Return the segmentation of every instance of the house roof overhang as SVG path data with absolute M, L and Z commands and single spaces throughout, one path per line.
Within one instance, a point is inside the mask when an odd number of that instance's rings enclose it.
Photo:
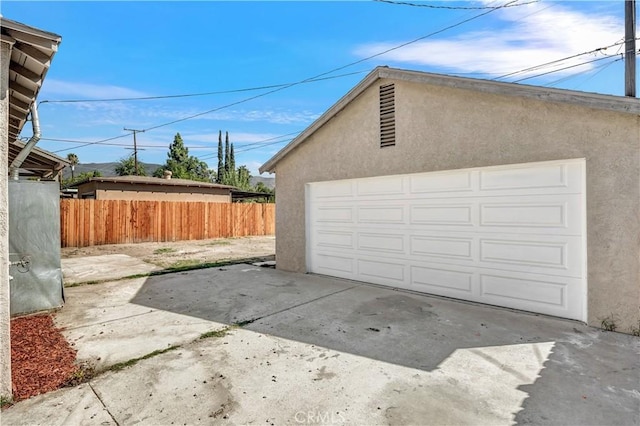
M 58 49 L 61 39 L 59 35 L 41 30 L 0 16 L 0 42 L 9 44 L 11 48 L 11 56 L 9 66 L 8 86 L 9 100 L 8 135 L 10 163 L 20 150 L 19 135 L 27 121 L 32 106 L 36 99 L 51 64 L 52 59 Z M 45 157 L 52 161 L 47 167 L 46 173 L 55 169 L 60 162 L 60 158 L 41 150 L 33 151 L 21 167 L 39 176 L 39 168 Z
M 80 181 L 67 186 L 67 188 L 76 188 L 89 182 L 102 183 L 108 183 L 125 184 L 139 187 L 151 185 L 168 186 L 188 188 L 206 188 L 226 190 L 230 192 L 236 188 L 231 186 L 213 183 L 174 178 L 169 179 L 144 176 L 115 176 L 111 177 L 92 177 L 86 180 Z
M 533 99 L 546 102 L 565 103 L 598 109 L 638 115 L 640 111 L 640 102 L 635 98 L 607 95 L 576 91 L 485 80 L 450 76 L 423 72 L 391 68 L 385 66 L 381 66 L 376 68 L 292 141 L 259 168 L 259 173 L 275 172 L 277 163 L 310 137 L 314 133 L 344 109 L 356 98 L 376 82 L 381 79 L 387 79 L 414 82 L 438 86 Z

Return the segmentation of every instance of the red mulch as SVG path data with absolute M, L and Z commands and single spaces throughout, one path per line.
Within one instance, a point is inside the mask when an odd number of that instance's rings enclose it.
M 78 369 L 75 363 L 76 352 L 64 338 L 59 329 L 55 327 L 52 315 L 47 314 L 41 315 L 16 318 L 11 320 L 11 360 L 13 387 L 13 396 L 15 401 L 25 399 L 36 395 L 54 390 L 64 386 Z

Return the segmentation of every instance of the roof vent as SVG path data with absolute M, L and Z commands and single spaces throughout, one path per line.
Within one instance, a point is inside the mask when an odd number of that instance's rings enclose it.
M 395 146 L 395 87 L 393 83 L 389 84 L 381 85 L 379 89 L 380 103 L 380 147 Z
M 170 180 L 172 176 L 172 172 L 169 170 L 165 170 L 163 174 L 164 179 Z

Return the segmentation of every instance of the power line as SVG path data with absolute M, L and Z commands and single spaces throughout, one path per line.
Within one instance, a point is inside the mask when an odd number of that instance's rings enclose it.
M 369 56 L 364 58 L 305 79 L 279 87 L 264 93 L 247 98 L 219 107 L 169 122 L 147 128 L 146 131 L 149 131 L 191 119 L 243 103 L 281 91 L 297 85 L 303 84 L 316 79 L 364 62 L 391 52 L 446 31 L 452 29 L 496 11 L 509 5 L 517 2 L 519 0 L 512 0 L 502 5 L 491 9 L 487 11 L 466 19 L 410 41 Z
M 298 131 L 291 132 L 286 134 L 273 137 L 254 142 L 251 142 L 243 144 L 234 144 L 234 146 L 241 146 L 243 149 L 238 150 L 234 152 L 242 152 L 249 149 L 245 149 L 248 146 L 260 145 L 265 144 L 266 146 L 269 142 L 274 140 L 279 139 L 290 136 L 295 134 L 295 135 L 299 134 L 302 130 Z M 202 159 L 206 159 L 215 158 L 217 155 L 217 153 L 213 154 L 206 154 L 196 157 Z M 279 143 L 283 141 L 278 141 L 274 143 Z M 290 138 L 285 141 L 291 140 Z
M 287 83 L 283 84 L 278 84 L 255 87 L 217 91 L 197 93 L 187 94 L 163 95 L 155 96 L 138 97 L 118 98 L 90 99 L 51 100 L 44 100 L 39 103 L 85 103 L 104 102 L 127 101 L 150 100 L 169 99 L 206 96 L 222 94 L 228 94 L 269 89 L 287 86 L 287 85 L 292 83 Z M 312 79 L 305 83 L 309 83 L 333 79 L 345 77 L 369 72 L 371 70 L 362 70 L 328 77 Z
M 492 79 L 493 80 L 497 80 L 523 73 L 536 70 L 565 61 L 571 59 L 590 54 L 597 53 L 603 51 L 612 47 L 623 45 L 626 41 L 624 40 L 612 44 L 607 46 L 601 47 L 588 51 L 566 57 L 538 65 L 516 71 L 501 75 Z
M 372 0 L 378 2 L 399 5 L 417 7 L 435 9 L 458 10 L 484 10 L 493 9 L 522 6 L 537 3 L 540 1 L 536 0 L 523 3 L 513 4 L 506 6 L 481 6 L 475 7 L 453 6 L 439 6 L 428 4 L 419 4 L 415 3 L 398 1 L 388 0 Z
M 565 67 L 556 69 L 546 72 L 512 81 L 512 83 L 516 83 L 527 80 L 539 77 L 557 72 L 581 66 L 611 58 L 615 56 L 605 56 L 577 64 L 570 65 Z
M 429 38 L 460 26 L 518 2 L 520 0 L 511 0 L 502 5 L 494 7 L 484 12 L 437 30 L 425 35 L 361 59 L 316 75 L 299 81 L 281 86 L 260 94 L 205 111 L 144 129 L 142 129 L 148 132 L 163 127 L 185 121 L 205 115 L 262 97 L 287 89 L 291 87 L 317 80 L 325 76 L 347 68 L 367 61 L 415 43 L 422 40 Z M 128 134 L 106 139 L 100 141 L 90 142 L 74 148 L 76 149 L 128 136 Z M 54 153 L 65 151 L 70 149 L 64 149 L 62 150 L 54 151 Z
M 98 141 L 82 143 L 84 144 L 75 147 L 52 151 L 52 153 L 57 153 L 71 150 L 81 148 L 92 145 L 101 144 L 105 142 L 122 138 L 129 136 L 132 133 L 128 133 L 128 134 L 121 135 L 104 139 Z
M 579 72 L 561 78 L 553 81 L 544 85 L 544 86 L 548 87 L 552 87 L 558 84 L 587 73 L 591 73 L 593 74 L 579 84 L 581 85 L 590 80 L 594 77 L 599 74 L 607 68 L 617 62 L 623 60 L 623 57 L 616 58 L 619 54 L 614 55 L 610 58 L 615 58 L 610 62 L 603 64 L 598 65 L 592 69 Z M 577 85 L 573 87 L 578 87 Z

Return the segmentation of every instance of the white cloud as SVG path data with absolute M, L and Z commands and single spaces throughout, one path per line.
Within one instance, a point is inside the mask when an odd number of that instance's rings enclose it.
M 43 87 L 43 91 L 46 96 L 55 95 L 64 95 L 64 98 L 101 99 L 140 97 L 149 96 L 143 92 L 115 85 L 101 85 L 88 83 L 72 82 L 54 79 L 47 79 Z
M 239 145 L 249 143 L 261 142 L 279 136 L 274 134 L 259 133 L 230 132 L 230 141 L 235 145 Z M 182 138 L 192 141 L 211 143 L 215 143 L 217 147 L 218 137 L 218 132 L 216 131 L 210 133 L 190 134 L 184 134 Z M 223 142 L 225 136 L 223 131 Z
M 415 43 L 381 56 L 380 59 L 401 63 L 406 63 L 439 67 L 455 72 L 472 72 L 494 74 L 503 74 L 535 66 L 615 43 L 621 40 L 623 33 L 622 21 L 613 16 L 600 13 L 589 14 L 553 3 L 537 3 L 496 11 L 494 16 L 503 21 L 501 26 L 490 30 L 469 32 L 462 35 L 446 39 L 430 40 Z M 401 44 L 402 40 L 390 42 L 371 43 L 360 46 L 354 52 L 359 56 L 366 57 Z M 596 54 L 565 61 L 555 65 L 556 69 L 584 62 L 595 58 Z M 556 74 L 568 74 L 593 68 L 597 63 L 560 71 Z M 615 54 L 618 48 L 608 49 L 607 54 Z M 553 68 L 544 68 L 547 72 Z M 540 70 L 532 72 L 538 74 Z

